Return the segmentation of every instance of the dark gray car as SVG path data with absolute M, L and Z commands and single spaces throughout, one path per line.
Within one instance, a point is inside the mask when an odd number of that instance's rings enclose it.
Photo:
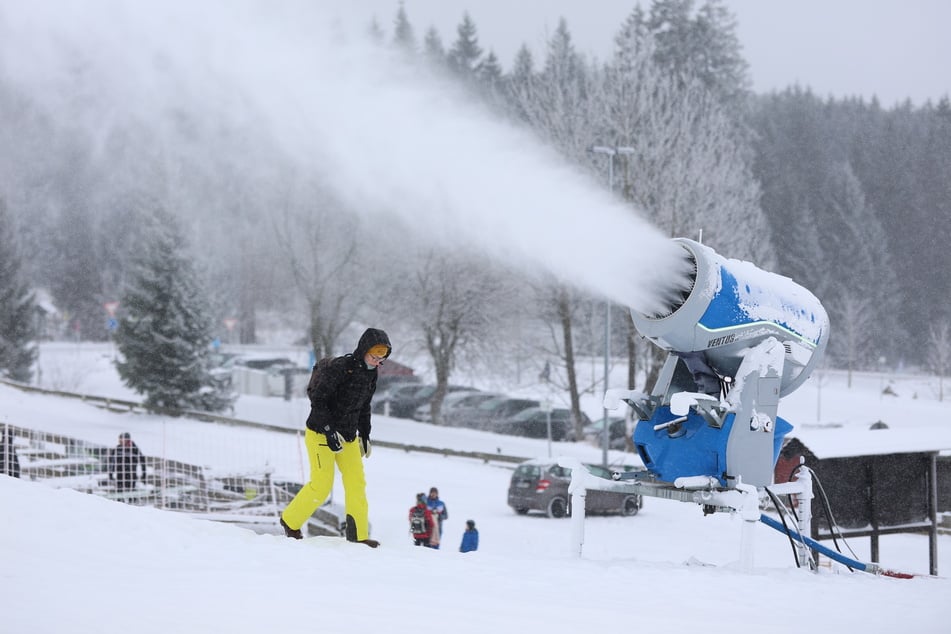
M 547 438 L 549 417 L 551 422 L 551 436 L 553 441 L 576 441 L 576 432 L 572 422 L 570 409 L 564 408 L 555 408 L 548 412 L 540 407 L 528 407 L 512 415 L 497 419 L 492 422 L 492 431 L 502 434 L 535 438 Z M 582 412 L 582 424 L 587 425 L 591 423 L 590 419 Z
M 571 470 L 560 466 L 552 459 L 536 459 L 520 464 L 513 473 L 508 492 L 508 504 L 517 514 L 525 514 L 531 511 L 540 511 L 552 518 L 560 518 L 570 515 L 570 497 L 568 489 L 571 478 Z M 586 495 L 585 514 L 618 514 L 626 516 L 635 516 L 643 505 L 642 496 L 625 492 L 589 490 Z M 584 465 L 594 475 L 611 481 L 611 471 L 598 465 Z
M 499 394 L 477 391 L 458 391 L 447 394 L 443 401 L 441 413 L 444 425 L 454 425 L 461 415 L 476 408 L 480 403 L 497 397 Z M 414 413 L 413 418 L 418 421 L 425 422 L 431 422 L 431 403 L 422 403 Z
M 454 419 L 453 425 L 486 431 L 493 431 L 494 421 L 507 417 L 530 407 L 537 407 L 541 405 L 540 401 L 534 399 L 516 398 L 504 396 L 499 397 L 482 402 L 473 410 L 469 410 Z

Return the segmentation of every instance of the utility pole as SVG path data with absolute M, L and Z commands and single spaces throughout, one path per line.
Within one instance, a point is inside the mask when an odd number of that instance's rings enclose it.
M 590 153 L 607 155 L 609 159 L 608 164 L 608 178 L 609 190 L 613 195 L 614 189 L 614 163 L 617 155 L 629 155 L 635 152 L 633 147 L 604 146 L 594 145 L 589 148 Z M 610 357 L 611 302 L 607 300 L 605 306 L 605 328 L 604 351 L 604 395 L 609 387 Z M 603 407 L 602 434 L 602 464 L 607 469 L 610 433 L 608 421 L 608 409 Z

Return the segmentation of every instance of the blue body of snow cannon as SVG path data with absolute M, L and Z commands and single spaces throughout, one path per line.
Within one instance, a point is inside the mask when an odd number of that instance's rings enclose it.
M 697 475 L 705 475 L 716 478 L 723 487 L 728 487 L 727 470 L 727 446 L 735 418 L 734 414 L 728 414 L 720 427 L 712 426 L 698 413 L 692 412 L 683 417 L 674 415 L 667 406 L 656 409 L 650 421 L 642 421 L 636 426 L 633 439 L 640 457 L 647 469 L 663 481 L 672 482 L 681 477 Z M 792 425 L 778 416 L 772 438 L 772 463 L 774 467 L 786 435 L 793 429 Z M 678 420 L 685 419 L 671 426 L 669 422 Z

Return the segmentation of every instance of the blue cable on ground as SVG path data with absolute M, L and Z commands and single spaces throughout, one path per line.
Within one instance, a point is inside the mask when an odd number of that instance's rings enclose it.
M 831 549 L 808 537 L 802 535 L 794 529 L 784 527 L 782 523 L 762 513 L 759 521 L 784 534 L 791 534 L 793 538 L 834 560 L 849 567 L 872 574 L 877 574 L 900 578 L 911 578 L 915 575 L 896 572 L 884 569 L 875 563 L 863 563 L 847 557 Z

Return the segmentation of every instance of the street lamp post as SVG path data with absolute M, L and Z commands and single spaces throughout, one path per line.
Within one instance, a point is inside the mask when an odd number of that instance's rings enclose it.
M 607 146 L 597 146 L 590 146 L 589 151 L 595 154 L 602 154 L 608 156 L 609 191 L 613 194 L 614 190 L 614 165 L 615 157 L 620 154 L 625 155 L 633 154 L 635 150 L 631 147 Z M 611 301 L 607 300 L 605 308 L 604 371 L 604 392 L 606 393 L 609 385 L 610 357 Z M 606 406 L 603 410 L 602 429 L 602 465 L 607 469 L 610 431 L 608 421 L 608 411 Z

